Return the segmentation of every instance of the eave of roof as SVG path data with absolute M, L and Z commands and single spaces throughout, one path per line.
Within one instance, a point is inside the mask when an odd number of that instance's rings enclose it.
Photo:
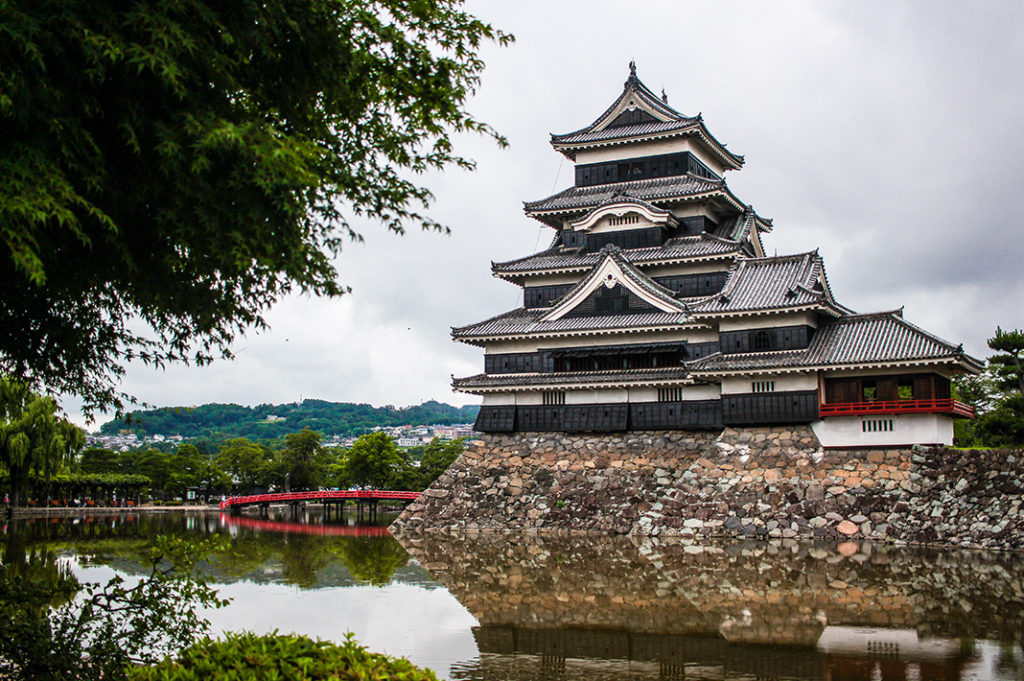
M 584 186 L 572 186 L 543 199 L 524 203 L 524 213 L 550 226 L 558 228 L 563 217 L 583 215 L 613 198 L 626 195 L 660 207 L 708 199 L 719 199 L 735 210 L 743 212 L 749 209 L 730 190 L 724 180 L 712 180 L 688 174 L 684 175 Z
M 706 233 L 700 235 L 670 239 L 661 246 L 622 250 L 623 257 L 634 266 L 641 267 L 653 265 L 734 258 L 744 248 L 741 243 Z M 571 273 L 590 270 L 601 259 L 600 252 L 583 252 L 578 248 L 557 247 L 517 259 L 500 263 L 491 263 L 493 275 L 502 279 L 515 280 L 529 276 L 558 273 Z
M 661 140 L 676 137 L 696 137 L 704 148 L 716 156 L 727 169 L 741 169 L 745 161 L 743 156 L 730 151 L 707 129 L 702 117 L 698 116 L 688 121 L 657 123 L 645 123 L 606 129 L 589 133 L 580 131 L 562 136 L 551 135 L 551 143 L 554 148 L 571 160 L 575 161 L 577 153 L 582 150 Z
M 677 385 L 694 383 L 685 367 L 669 367 L 660 369 L 643 369 L 589 372 L 569 372 L 489 375 L 481 374 L 453 380 L 452 387 L 457 391 L 479 394 L 493 392 L 505 392 L 511 390 L 542 390 L 600 386 L 601 387 L 617 387 L 670 384 Z
M 582 317 L 568 317 L 548 322 L 539 320 L 549 311 L 549 307 L 532 309 L 518 308 L 482 322 L 452 329 L 452 336 L 454 340 L 474 345 L 481 345 L 488 342 L 523 339 L 604 335 L 619 335 L 683 330 L 693 328 L 705 328 L 704 324 L 694 323 L 686 313 L 655 312 L 625 315 L 602 315 Z

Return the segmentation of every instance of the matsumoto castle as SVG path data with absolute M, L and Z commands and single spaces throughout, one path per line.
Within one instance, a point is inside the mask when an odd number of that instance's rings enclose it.
M 455 340 L 485 348 L 484 373 L 454 380 L 456 390 L 482 395 L 483 403 L 475 429 L 485 432 L 681 430 L 808 423 L 824 447 L 952 444 L 954 418 L 971 417 L 972 409 L 952 399 L 950 377 L 961 372 L 977 373 L 983 366 L 960 346 L 946 342 L 903 319 L 901 310 L 858 314 L 838 302 L 831 291 L 821 256 L 816 251 L 767 257 L 761 239 L 773 226 L 731 192 L 723 175 L 741 168 L 745 160 L 713 137 L 701 116 L 685 117 L 638 80 L 633 63 L 622 93 L 592 124 L 574 132 L 551 136 L 551 146 L 575 163 L 575 185 L 548 197 L 524 204 L 526 213 L 555 231 L 550 247 L 536 254 L 492 265 L 493 274 L 523 288 L 523 306 L 453 331 Z

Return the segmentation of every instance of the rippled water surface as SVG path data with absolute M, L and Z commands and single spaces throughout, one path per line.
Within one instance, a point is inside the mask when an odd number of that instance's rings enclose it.
M 300 518 L 186 514 L 102 516 L 73 519 L 21 519 L 3 527 L 3 562 L 24 561 L 41 572 L 63 566 L 88 581 L 104 581 L 117 572 L 131 577 L 141 571 L 138 553 L 155 534 L 223 535 L 227 547 L 206 557 L 204 567 L 230 606 L 207 613 L 214 630 L 293 631 L 338 641 L 349 631 L 371 649 L 407 657 L 449 679 L 809 679 L 831 680 L 1024 679 L 1024 557 L 1017 554 L 886 547 L 864 543 L 733 542 L 704 545 L 655 538 L 432 535 L 394 538 L 381 526 L 357 527 L 309 513 Z

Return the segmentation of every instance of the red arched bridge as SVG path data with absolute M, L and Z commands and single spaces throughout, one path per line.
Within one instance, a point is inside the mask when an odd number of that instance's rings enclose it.
M 220 502 L 220 509 L 238 509 L 248 506 L 265 506 L 276 503 L 285 504 L 296 504 L 300 502 L 317 501 L 328 503 L 334 502 L 339 503 L 347 501 L 366 502 L 375 503 L 379 501 L 399 501 L 405 503 L 411 502 L 420 496 L 420 492 L 383 490 L 322 490 L 318 491 L 290 492 L 228 497 Z

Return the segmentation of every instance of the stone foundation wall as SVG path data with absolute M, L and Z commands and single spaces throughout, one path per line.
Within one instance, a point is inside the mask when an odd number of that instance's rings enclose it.
M 823 450 L 809 427 L 728 429 L 718 432 L 638 432 L 612 435 L 547 433 L 489 434 L 471 443 L 466 452 L 394 522 L 394 531 L 453 530 L 574 532 L 579 531 L 648 535 L 846 538 L 1016 549 L 1024 549 L 1024 455 L 1010 450 L 964 451 L 941 448 L 850 450 Z

